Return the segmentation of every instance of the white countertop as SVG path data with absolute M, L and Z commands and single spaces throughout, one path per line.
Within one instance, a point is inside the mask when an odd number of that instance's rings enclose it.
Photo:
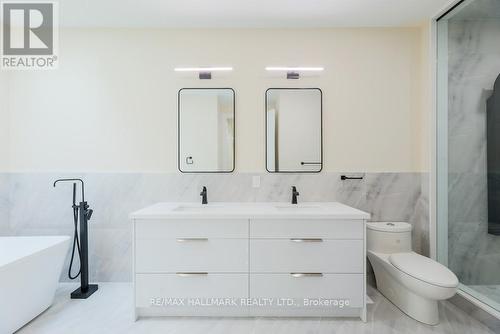
M 189 219 L 196 218 L 219 219 L 295 219 L 370 219 L 370 214 L 337 202 L 305 202 L 294 205 L 282 202 L 274 203 L 260 203 L 214 202 L 204 205 L 197 203 L 192 203 L 170 202 L 168 203 L 158 203 L 137 211 L 130 214 L 130 219 L 140 220 L 155 219 Z

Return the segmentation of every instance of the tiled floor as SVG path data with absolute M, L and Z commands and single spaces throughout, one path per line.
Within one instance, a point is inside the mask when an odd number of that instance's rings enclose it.
M 252 318 L 147 318 L 134 322 L 132 314 L 132 286 L 127 283 L 106 283 L 100 285 L 99 291 L 87 300 L 69 300 L 69 293 L 75 288 L 75 284 L 62 284 L 58 291 L 54 305 L 19 331 L 18 333 L 54 334 L 147 333 L 187 333 L 191 334 L 230 333 L 268 333 L 279 334 L 308 333 L 372 333 L 376 334 L 405 333 L 417 334 L 422 333 L 476 334 L 493 333 L 483 325 L 470 317 L 450 303 L 441 303 L 440 308 L 441 323 L 437 326 L 428 326 L 407 317 L 373 288 L 368 291 L 374 302 L 368 308 L 368 322 L 364 323 L 357 319 L 330 319 L 326 318 L 308 319 Z

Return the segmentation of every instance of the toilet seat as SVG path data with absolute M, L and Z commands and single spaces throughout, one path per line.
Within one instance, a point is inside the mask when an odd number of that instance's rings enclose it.
M 388 260 L 397 269 L 413 277 L 422 281 L 436 286 L 448 288 L 454 288 L 458 286 L 458 279 L 449 269 L 437 262 L 431 259 L 413 252 L 406 253 L 395 253 L 390 255 Z

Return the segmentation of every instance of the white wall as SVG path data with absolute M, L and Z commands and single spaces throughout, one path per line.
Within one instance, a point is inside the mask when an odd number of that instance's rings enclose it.
M 430 172 L 431 168 L 431 144 L 433 136 L 431 124 L 431 119 L 436 117 L 432 114 L 434 109 L 432 103 L 433 90 L 435 86 L 435 82 L 434 67 L 430 59 L 435 59 L 436 55 L 433 52 L 434 48 L 431 48 L 432 32 L 431 28 L 432 24 L 430 21 L 421 24 L 420 39 L 420 50 L 421 54 L 420 61 L 420 85 L 421 89 L 420 93 L 421 97 L 420 101 L 420 105 L 417 105 L 416 114 L 416 139 L 417 150 L 420 156 L 420 171 Z
M 318 87 L 323 90 L 324 114 L 324 171 L 404 172 L 424 170 L 421 125 L 424 112 L 422 82 L 422 31 L 418 28 L 393 29 L 252 30 L 129 30 L 125 29 L 63 30 L 60 34 L 60 68 L 55 71 L 12 73 L 9 86 L 10 108 L 10 171 L 177 171 L 177 90 L 183 87 L 233 87 L 236 92 L 236 172 L 265 172 L 264 116 L 264 91 L 270 87 Z M 321 76 L 293 81 L 269 77 L 263 69 L 267 65 L 322 65 L 327 69 Z M 206 81 L 182 77 L 173 72 L 174 66 L 232 65 L 236 71 L 223 78 Z

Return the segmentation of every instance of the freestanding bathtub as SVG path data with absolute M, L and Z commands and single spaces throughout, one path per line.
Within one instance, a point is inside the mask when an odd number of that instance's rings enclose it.
M 10 334 L 17 330 L 49 307 L 53 302 L 63 264 L 70 242 L 70 238 L 66 236 L 42 236 L 40 237 L 0 237 L 0 334 Z

